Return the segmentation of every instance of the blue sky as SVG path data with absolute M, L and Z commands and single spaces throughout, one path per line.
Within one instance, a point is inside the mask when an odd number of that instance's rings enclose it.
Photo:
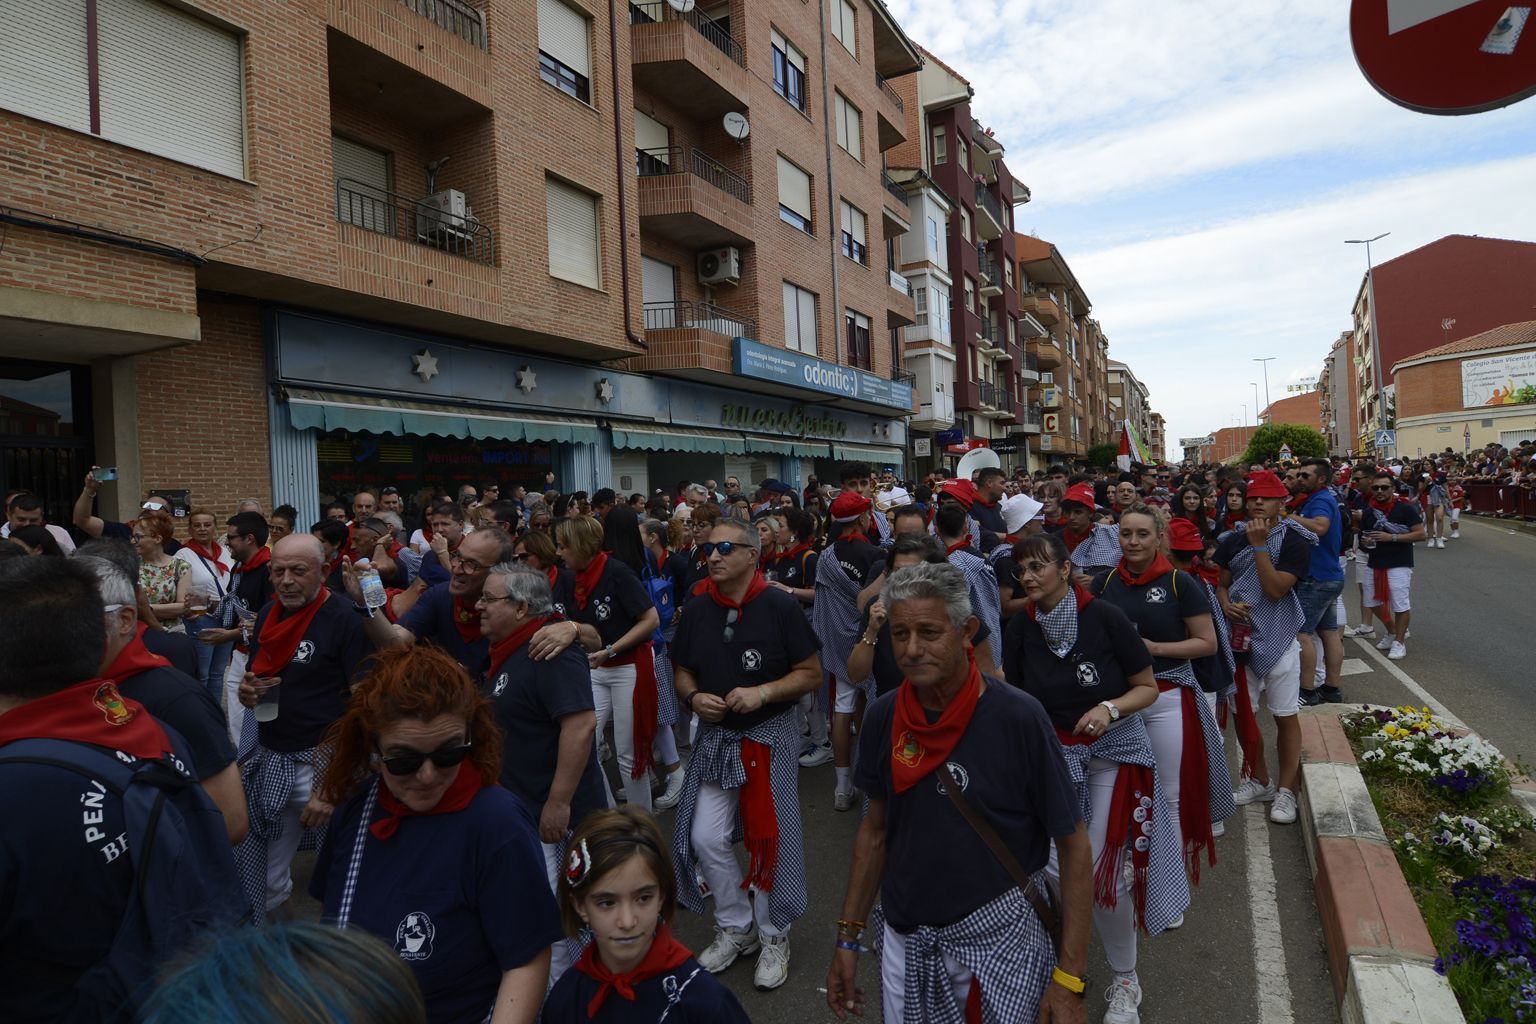
M 976 117 L 994 129 L 1012 170 L 1031 187 L 1034 201 L 1015 212 L 1018 228 L 1054 242 L 1073 266 L 1111 343 L 1111 357 L 1125 361 L 1150 388 L 1153 407 L 1167 418 L 1170 442 L 1254 418 L 1252 381 L 1263 381 L 1254 357 L 1269 356 L 1270 399 L 1281 400 L 1285 382 L 1316 375 L 1333 340 L 1350 326 L 1351 303 L 1364 271 L 1364 252 L 1342 240 L 1392 232 L 1372 249 L 1378 263 L 1452 232 L 1536 240 L 1536 99 L 1482 115 L 1437 118 L 1400 109 L 1376 93 L 1358 71 L 1349 45 L 1347 0 L 1293 0 L 1285 4 L 1235 4 L 1225 0 L 1077 0 L 888 0 L 908 34 L 972 81 Z

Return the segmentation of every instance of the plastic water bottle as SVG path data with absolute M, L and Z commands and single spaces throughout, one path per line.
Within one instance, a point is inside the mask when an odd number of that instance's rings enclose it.
M 356 574 L 359 581 L 366 606 L 375 609 L 383 607 L 389 598 L 378 570 L 370 565 L 358 565 L 356 569 Z

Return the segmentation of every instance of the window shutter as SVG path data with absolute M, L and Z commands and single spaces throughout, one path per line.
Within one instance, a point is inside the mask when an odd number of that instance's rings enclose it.
M 597 202 L 593 196 L 552 179 L 546 179 L 549 244 L 549 267 L 551 275 L 595 288 L 600 286 Z
M 339 221 L 356 225 L 374 231 L 390 232 L 392 210 L 388 204 L 389 178 L 388 153 L 343 138 L 332 136 L 333 176 L 337 181 L 346 180 L 337 190 L 337 216 Z
M 237 177 L 245 176 L 241 40 L 235 35 L 153 0 L 97 0 L 101 127 L 103 137 L 165 157 Z
M 810 176 L 781 155 L 778 160 L 779 203 L 808 221 L 813 221 L 810 191 Z
M 46 14 L 27 5 L 11 3 L 0 6 L 0 107 L 82 132 L 90 132 L 89 85 L 86 0 L 53 0 Z
M 675 303 L 676 298 L 676 272 L 674 266 L 647 256 L 642 256 L 643 300 L 646 305 Z
M 818 352 L 817 338 L 815 294 L 807 290 L 799 288 L 797 298 L 799 309 L 800 339 L 800 350 L 814 355 Z
M 666 125 L 637 109 L 635 113 L 635 144 L 637 150 L 645 151 L 657 162 L 670 166 L 670 156 L 667 150 L 669 144 L 669 130 Z
M 538 0 L 538 37 L 539 49 L 584 77 L 591 78 L 590 36 L 589 21 L 585 16 L 559 0 Z
M 839 92 L 835 92 L 835 113 L 837 125 L 837 143 L 856 158 L 862 159 L 861 150 L 861 118 L 859 110 Z
M 845 203 L 846 217 L 847 223 L 846 227 L 855 242 L 862 246 L 867 244 L 866 233 L 866 218 L 863 212 Z
M 775 32 L 776 42 L 783 49 L 790 64 L 804 74 L 806 70 L 806 58 L 793 44 L 788 42 L 782 35 Z
M 838 5 L 833 17 L 841 17 L 835 33 L 840 41 L 851 54 L 857 55 L 856 26 L 856 10 L 853 4 L 846 0 L 838 0 Z

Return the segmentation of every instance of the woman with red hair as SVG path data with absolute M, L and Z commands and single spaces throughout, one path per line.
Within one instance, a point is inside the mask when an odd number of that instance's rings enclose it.
M 172 517 L 163 511 L 152 511 L 129 523 L 132 543 L 140 559 L 139 583 L 150 603 L 150 607 L 162 627 L 169 632 L 186 633 L 185 619 L 191 576 L 187 564 L 166 553 L 166 546 L 175 537 Z
M 551 944 L 561 938 L 559 916 L 549 887 L 534 819 L 519 799 L 498 785 L 502 738 L 488 703 L 456 660 L 430 644 L 379 651 L 370 673 L 354 687 L 347 713 L 332 726 L 322 746 L 332 751 L 318 791 L 336 806 L 311 882 L 311 894 L 323 901 L 325 919 L 379 935 L 410 966 L 421 989 L 431 1022 L 529 1024 L 536 1018 L 548 981 Z

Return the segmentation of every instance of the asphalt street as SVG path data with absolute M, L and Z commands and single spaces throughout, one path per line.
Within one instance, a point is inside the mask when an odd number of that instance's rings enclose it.
M 1273 826 L 1258 808 L 1240 809 L 1217 844 L 1218 865 L 1205 868 L 1183 928 L 1142 942 L 1138 967 L 1144 991 L 1142 1021 L 1187 1024 L 1328 1024 L 1339 1020 L 1300 826 Z M 1536 537 L 1512 533 L 1500 524 L 1473 520 L 1445 550 L 1416 549 L 1413 634 L 1407 659 L 1390 663 L 1366 644 L 1346 640 L 1345 699 L 1382 704 L 1423 703 L 1424 691 L 1511 756 L 1536 761 L 1536 718 L 1527 695 L 1531 663 L 1520 655 L 1536 633 L 1536 610 L 1530 581 L 1536 578 Z M 810 909 L 792 933 L 790 981 L 778 991 L 760 994 L 751 985 L 752 962 L 745 959 L 722 975 L 756 1023 L 781 1024 L 834 1020 L 822 995 L 858 814 L 833 811 L 833 769 L 802 770 L 800 787 L 810 890 Z M 1090 973 L 1089 1020 L 1100 1021 L 1109 971 L 1095 940 Z M 710 923 L 683 910 L 675 923 L 680 939 L 696 951 L 710 942 Z M 880 1021 L 877 966 L 866 960 L 859 978 L 870 998 L 866 1021 Z M 1352 625 L 1360 620 L 1353 562 L 1346 597 Z M 295 902 L 294 913 L 316 917 L 320 908 L 307 898 Z M 297 865 L 299 888 L 306 882 L 311 858 L 304 854 Z M 1273 729 L 1266 715 L 1259 716 L 1268 746 L 1273 750 Z M 662 829 L 671 832 L 673 813 L 661 814 Z

